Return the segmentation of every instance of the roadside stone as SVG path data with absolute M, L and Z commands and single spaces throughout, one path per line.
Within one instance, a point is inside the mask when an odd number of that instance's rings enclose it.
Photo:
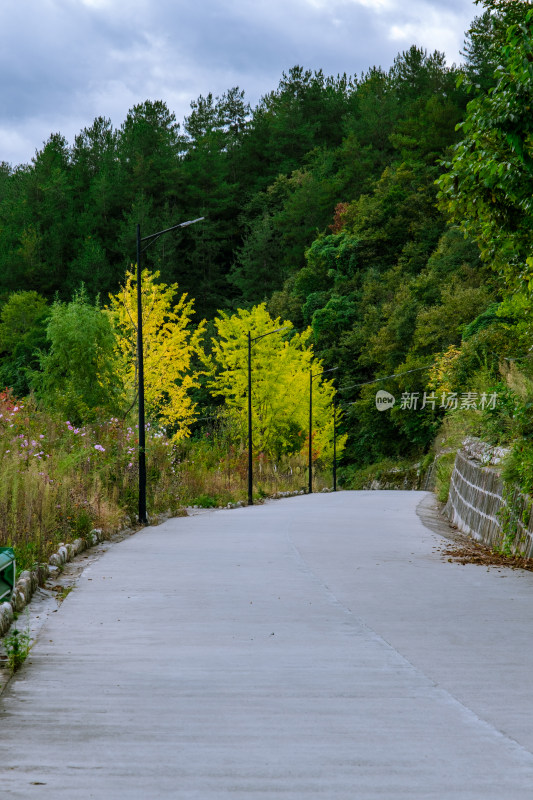
M 25 597 L 29 599 L 31 596 L 33 587 L 32 586 L 31 574 L 28 572 L 22 572 L 17 581 L 15 586 L 15 590 L 22 592 Z
M 37 588 L 38 582 L 38 577 L 36 571 L 32 571 L 26 570 L 21 573 L 17 581 L 17 585 L 19 584 L 23 584 L 28 586 L 28 591 L 33 592 Z
M 0 605 L 0 636 L 4 635 L 12 624 L 14 618 L 14 614 L 12 606 L 9 602 L 5 602 Z
M 49 562 L 52 566 L 57 567 L 61 566 L 64 562 L 64 560 L 59 552 L 52 554 L 49 559 Z
M 84 548 L 85 546 L 81 539 L 79 539 L 67 544 L 66 547 L 68 555 L 67 560 L 70 560 L 80 553 Z
M 24 591 L 20 588 L 16 588 L 11 597 L 11 606 L 14 612 L 18 613 L 22 611 L 27 603 L 26 598 Z

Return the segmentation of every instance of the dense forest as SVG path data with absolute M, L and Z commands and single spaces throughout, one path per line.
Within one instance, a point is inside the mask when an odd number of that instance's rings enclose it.
M 97 361 L 111 332 L 91 323 L 91 309 L 99 312 L 121 293 L 135 258 L 136 223 L 146 235 L 201 216 L 202 222 L 158 239 L 144 254 L 144 266 L 165 286 L 176 285 L 195 301 L 186 314 L 191 337 L 205 318 L 204 353 L 190 351 L 188 364 L 214 362 L 222 323 L 236 315 L 253 322 L 260 309 L 281 326 L 288 321 L 324 370 L 331 369 L 346 441 L 343 458 L 345 485 L 353 485 L 359 470 L 387 461 L 421 460 L 430 451 L 437 435 L 477 433 L 489 439 L 516 443 L 512 473 L 527 484 L 533 471 L 523 466 L 532 447 L 533 366 L 530 353 L 533 213 L 531 187 L 533 167 L 533 22 L 530 2 L 485 0 L 465 37 L 462 65 L 447 65 L 443 54 L 414 46 L 398 55 L 389 71 L 373 66 L 365 74 L 329 76 L 295 65 L 253 109 L 237 87 L 219 97 L 199 96 L 181 125 L 163 101 L 149 100 L 132 108 L 119 128 L 100 116 L 70 143 L 54 132 L 28 165 L 0 164 L 0 385 L 19 398 L 33 395 L 37 402 L 69 409 L 62 380 L 92 352 L 100 373 L 84 376 L 95 391 L 82 408 L 116 411 L 113 379 Z M 201 372 L 186 386 L 196 412 L 187 418 L 193 432 L 209 430 L 210 420 L 222 402 L 216 378 Z M 69 352 L 61 364 L 58 341 L 82 318 L 85 339 L 80 353 Z M 384 412 L 375 406 L 377 389 L 393 394 L 397 402 Z M 305 434 L 293 425 L 292 437 L 301 447 Z M 93 330 L 93 351 L 86 343 Z

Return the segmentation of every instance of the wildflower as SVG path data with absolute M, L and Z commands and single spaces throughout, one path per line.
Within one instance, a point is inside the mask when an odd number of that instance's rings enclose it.
M 102 446 L 98 444 L 96 444 L 95 446 L 94 444 L 94 449 L 95 449 L 101 452 L 105 452 L 105 448 Z
M 40 439 L 44 439 L 46 437 L 42 434 L 40 434 L 39 437 Z

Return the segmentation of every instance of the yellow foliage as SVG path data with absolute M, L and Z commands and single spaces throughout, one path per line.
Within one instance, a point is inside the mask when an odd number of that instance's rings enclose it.
M 429 374 L 428 387 L 440 394 L 445 393 L 449 393 L 453 391 L 452 383 L 455 364 L 462 350 L 455 345 L 451 345 L 447 350 L 437 355 Z
M 245 443 L 247 434 L 248 354 L 248 331 L 254 340 L 252 347 L 252 417 L 254 450 L 276 457 L 306 449 L 308 445 L 309 405 L 309 372 L 320 373 L 323 368 L 321 362 L 315 359 L 310 341 L 312 333 L 310 328 L 301 333 L 295 332 L 291 322 L 271 318 L 264 303 L 249 310 L 240 309 L 231 316 L 222 312 L 214 322 L 218 335 L 212 342 L 212 354 L 208 361 L 210 378 L 209 387 L 215 395 L 223 396 L 231 419 L 240 438 Z M 335 390 L 331 381 L 322 380 L 317 376 L 313 381 L 313 448 L 314 458 L 330 459 L 332 454 L 333 418 L 332 402 Z M 346 437 L 338 437 L 338 453 L 342 452 Z M 276 333 L 277 328 L 285 329 Z
M 150 273 L 146 268 L 142 274 L 143 343 L 146 411 L 149 415 L 167 425 L 174 431 L 173 440 L 178 441 L 189 435 L 191 424 L 194 420 L 195 405 L 189 394 L 190 389 L 198 386 L 198 372 L 194 372 L 191 367 L 193 357 L 201 352 L 201 343 L 205 328 L 204 320 L 194 330 L 190 328 L 194 300 L 187 300 L 187 294 L 182 294 L 177 303 L 173 302 L 178 289 L 178 284 L 167 285 L 157 282 L 159 272 Z M 106 309 L 111 317 L 118 335 L 117 353 L 120 375 L 126 388 L 130 404 L 134 405 L 138 390 L 137 359 L 137 282 L 135 273 L 127 271 L 125 285 L 119 293 L 110 296 L 110 306 Z

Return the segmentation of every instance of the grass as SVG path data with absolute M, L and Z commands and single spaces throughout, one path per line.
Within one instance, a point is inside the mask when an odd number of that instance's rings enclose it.
M 136 513 L 138 476 L 136 464 L 137 436 L 135 428 L 115 418 L 105 420 L 96 425 L 78 427 L 49 413 L 39 410 L 31 400 L 19 403 L 4 392 L 0 397 L 0 544 L 14 547 L 19 571 L 46 560 L 60 543 L 88 536 L 95 526 L 109 533 L 118 529 Z M 170 443 L 156 431 L 148 431 L 149 506 L 155 511 L 172 509 L 172 499 L 177 496 L 178 479 L 171 467 Z
M 25 631 L 20 631 L 18 628 L 14 628 L 11 633 L 4 637 L 3 642 L 7 657 L 7 665 L 11 672 L 16 672 L 22 665 L 28 656 L 31 646 L 31 638 L 28 621 Z
M 435 491 L 438 501 L 445 503 L 448 499 L 450 485 L 456 457 L 456 451 L 442 454 L 436 458 L 435 473 Z
M 185 444 L 180 452 L 179 463 L 181 496 L 184 504 L 205 507 L 225 506 L 229 503 L 247 500 L 247 473 L 248 455 L 245 449 L 238 449 L 224 438 L 210 435 L 208 439 L 199 438 L 191 440 Z M 267 460 L 262 453 L 254 454 L 253 475 L 254 498 L 259 500 L 279 492 L 307 489 L 307 454 L 303 453 L 285 457 L 276 462 Z M 331 471 L 317 461 L 314 470 L 314 486 L 317 491 L 332 485 Z
M 14 547 L 18 572 L 48 560 L 59 544 L 88 536 L 95 526 L 109 534 L 135 521 L 138 507 L 137 427 L 117 418 L 105 419 L 98 423 L 78 427 L 54 414 L 39 409 L 31 399 L 19 402 L 5 392 L 0 394 L 0 544 Z M 247 451 L 230 443 L 223 435 L 200 435 L 179 446 L 173 445 L 164 432 L 147 426 L 147 504 L 150 514 L 167 513 L 178 514 L 183 506 L 216 507 L 247 500 Z M 298 490 L 306 486 L 306 454 L 288 457 L 277 463 L 269 462 L 261 452 L 254 457 L 254 494 L 257 499 L 279 492 Z M 317 491 L 331 483 L 329 470 L 325 471 L 316 463 L 315 486 Z

